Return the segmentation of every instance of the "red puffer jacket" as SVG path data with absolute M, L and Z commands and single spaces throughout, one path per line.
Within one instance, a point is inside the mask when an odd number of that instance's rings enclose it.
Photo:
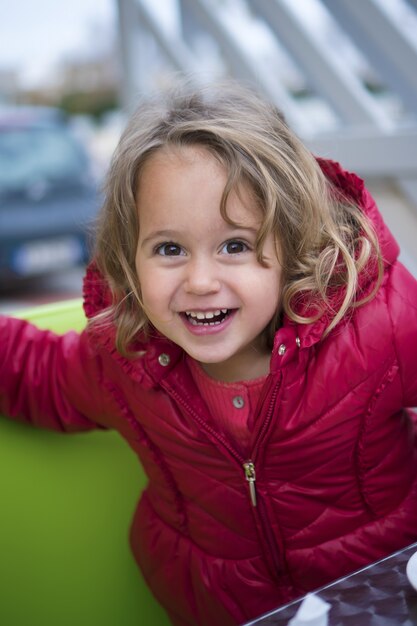
M 116 428 L 140 457 L 150 484 L 140 500 L 130 533 L 134 554 L 149 584 L 177 625 L 226 626 L 243 622 L 417 540 L 417 459 L 413 423 L 405 407 L 417 405 L 417 284 L 397 260 L 398 249 L 361 181 L 332 162 L 321 162 L 326 174 L 361 206 L 374 222 L 386 262 L 384 282 L 375 298 L 346 318 L 326 339 L 322 338 L 327 319 L 308 325 L 297 325 L 286 319 L 276 335 L 270 371 L 256 414 L 250 459 L 244 459 L 214 423 L 196 389 L 180 348 L 161 337 L 137 344 L 144 356 L 135 360 L 125 360 L 115 351 L 113 331 L 55 336 L 18 320 L 0 319 L 0 411 L 43 426 L 71 431 L 96 427 Z M 85 310 L 90 317 L 106 305 L 106 287 L 99 275 L 91 269 L 85 281 Z

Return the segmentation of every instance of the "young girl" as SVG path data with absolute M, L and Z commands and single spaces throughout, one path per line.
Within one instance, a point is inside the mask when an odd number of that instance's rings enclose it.
M 277 110 L 249 91 L 235 86 L 193 89 L 185 86 L 141 105 L 124 132 L 110 168 L 105 201 L 98 230 L 95 260 L 87 272 L 84 291 L 88 328 L 80 335 L 55 336 L 16 319 L 0 319 L 0 410 L 15 418 L 66 431 L 103 427 L 116 428 L 137 453 L 150 481 L 138 505 L 131 531 L 132 549 L 150 587 L 176 625 L 221 626 L 240 624 L 417 540 L 417 461 L 413 423 L 407 407 L 417 405 L 417 283 L 397 260 L 398 248 L 361 180 L 335 163 L 313 157 L 288 128 Z

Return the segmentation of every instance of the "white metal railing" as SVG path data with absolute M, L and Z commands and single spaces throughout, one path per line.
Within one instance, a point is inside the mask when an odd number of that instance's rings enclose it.
M 345 166 L 371 178 L 390 177 L 417 210 L 417 0 L 261 0 L 118 0 L 123 74 L 123 95 L 126 106 L 133 105 L 137 94 L 168 80 L 173 71 L 192 74 L 197 78 L 213 68 L 213 52 L 221 61 L 221 72 L 253 83 L 282 109 L 289 123 L 315 153 L 340 160 Z M 262 24 L 269 37 L 287 55 L 310 96 L 301 99 L 282 70 L 285 64 L 272 56 L 265 63 L 252 40 Z M 371 92 L 356 65 L 349 61 L 343 49 L 348 44 L 371 74 L 375 76 L 384 91 L 382 95 Z M 329 40 L 323 28 L 314 28 L 303 12 L 313 15 L 312 8 L 338 36 L 336 43 Z M 202 40 L 212 42 L 211 47 L 198 45 Z M 327 125 L 322 123 L 323 111 L 327 111 Z M 168 12 L 171 16 L 171 25 L 166 24 Z M 410 256 L 417 257 L 417 253 L 409 249 Z

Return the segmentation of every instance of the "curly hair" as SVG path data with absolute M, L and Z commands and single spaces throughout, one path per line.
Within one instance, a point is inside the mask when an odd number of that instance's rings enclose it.
M 109 283 L 114 303 L 98 319 L 116 324 L 116 347 L 121 354 L 130 355 L 129 346 L 139 331 L 147 331 L 148 322 L 141 299 L 141 291 L 135 267 L 135 258 L 139 233 L 139 214 L 136 199 L 141 172 L 148 158 L 163 147 L 201 146 L 215 156 L 228 174 L 220 208 L 223 218 L 231 223 L 226 211 L 230 191 L 238 190 L 242 183 L 249 184 L 262 214 L 262 222 L 257 234 L 256 251 L 259 263 L 263 264 L 263 245 L 268 234 L 274 234 L 284 279 L 281 298 L 267 333 L 270 339 L 278 327 L 283 312 L 298 323 L 308 324 L 326 314 L 331 317 L 326 333 L 330 332 L 349 310 L 367 301 L 374 295 L 382 276 L 382 262 L 377 239 L 372 227 L 359 208 L 335 189 L 323 173 L 316 159 L 287 125 L 281 112 L 272 104 L 250 89 L 234 82 L 197 87 L 186 81 L 141 102 L 122 135 L 114 154 L 105 184 L 105 199 L 98 222 L 95 253 L 97 266 Z M 361 272 L 373 273 L 373 288 L 363 295 L 358 288 Z

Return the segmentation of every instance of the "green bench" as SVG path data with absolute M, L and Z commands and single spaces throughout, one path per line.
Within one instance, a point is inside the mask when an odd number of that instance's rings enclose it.
M 131 555 L 128 540 L 129 527 L 136 502 L 145 483 L 145 477 L 136 458 L 117 433 L 100 431 L 73 435 L 63 435 L 18 424 L 2 418 L 0 425 L 0 625 L 6 626 L 164 626 L 169 624 L 166 614 L 150 594 Z M 39 326 L 61 332 L 70 329 L 80 330 L 85 323 L 81 300 L 37 307 L 21 315 Z

